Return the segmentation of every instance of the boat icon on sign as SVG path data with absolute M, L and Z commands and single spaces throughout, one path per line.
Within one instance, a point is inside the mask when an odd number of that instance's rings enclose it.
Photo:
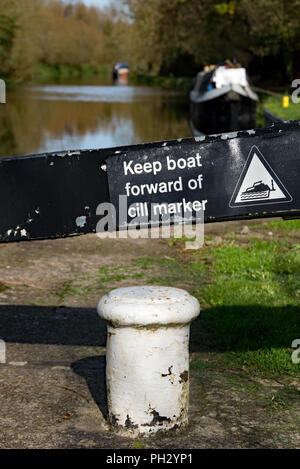
M 255 206 L 269 204 L 274 204 L 293 201 L 292 197 L 281 181 L 279 177 L 271 167 L 260 151 L 257 146 L 253 146 L 250 151 L 247 159 L 243 167 L 229 203 L 230 208 Z
M 270 197 L 270 193 L 275 190 L 274 186 L 274 182 L 275 181 L 271 180 L 271 188 L 261 180 L 254 183 L 253 186 L 249 187 L 243 192 L 242 193 L 240 197 L 242 201 L 250 200 L 263 199 L 267 199 Z

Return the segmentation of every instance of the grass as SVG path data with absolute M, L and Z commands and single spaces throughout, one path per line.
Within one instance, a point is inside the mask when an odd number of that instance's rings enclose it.
M 211 349 L 221 352 L 224 360 L 231 366 L 250 369 L 265 373 L 274 374 L 286 373 L 294 375 L 300 372 L 300 365 L 292 363 L 291 356 L 291 342 L 300 335 L 300 246 L 288 240 L 269 240 L 250 238 L 248 244 L 241 246 L 237 240 L 217 246 L 210 246 L 202 250 L 185 263 L 172 259 L 141 258 L 134 263 L 145 271 L 151 271 L 151 275 L 147 279 L 147 283 L 175 286 L 184 286 L 192 293 L 197 296 L 202 306 L 202 311 L 198 320 L 199 326 L 210 334 Z M 159 276 L 152 275 L 159 267 Z M 204 367 L 207 365 L 202 363 L 194 366 Z M 209 258 L 209 265 L 205 262 Z M 278 223 L 278 229 L 282 226 Z M 294 223 L 291 228 L 295 229 Z M 268 225 L 264 228 L 269 229 Z
M 98 283 L 102 284 L 119 282 L 123 280 L 132 279 L 138 279 L 143 277 L 143 273 L 135 271 L 135 269 L 129 266 L 119 266 L 115 267 L 103 267 L 99 268 L 99 273 L 96 279 Z
M 183 283 L 191 288 L 189 290 L 193 290 L 194 285 L 202 279 L 205 271 L 205 267 L 203 263 L 195 261 L 188 263 L 180 263 L 174 258 L 167 258 L 163 259 L 152 257 L 144 257 L 146 258 L 141 258 L 134 262 L 133 265 L 140 268 L 147 277 L 147 284 L 156 284 L 166 286 L 173 286 L 180 287 Z
M 197 296 L 202 303 L 210 305 L 203 310 L 199 320 L 202 325 L 210 334 L 213 347 L 225 353 L 224 357 L 233 365 L 270 373 L 279 374 L 283 373 L 296 374 L 300 372 L 300 365 L 293 364 L 291 358 L 291 342 L 300 335 L 300 246 L 286 241 L 273 240 L 269 241 L 252 238 L 247 246 L 239 246 L 238 243 L 211 248 L 208 252 L 212 259 L 210 270 L 211 282 L 198 292 Z
M 133 442 L 133 445 L 132 445 L 134 449 L 143 449 L 144 447 L 144 442 L 143 440 L 139 440 L 135 442 Z
M 218 247 L 213 247 L 208 250 L 208 255 L 212 257 L 213 263 L 211 269 L 213 273 L 213 282 L 199 293 L 205 302 L 213 306 L 246 306 L 251 306 L 257 302 L 262 306 L 284 306 L 288 304 L 294 305 L 295 301 L 299 301 L 300 295 L 300 249 L 298 245 L 290 244 L 285 240 L 263 240 L 254 238 L 249 240 L 249 244 L 242 247 L 237 244 L 231 244 Z
M 300 219 L 294 219 L 296 220 L 276 221 L 268 222 L 266 226 L 273 230 L 286 232 L 286 233 L 295 231 L 295 233 L 298 229 L 300 232 Z M 265 229 L 265 226 L 261 225 L 258 225 L 254 227 L 257 229 L 261 229 L 261 228 Z
M 241 374 L 231 371 L 222 374 L 224 389 L 228 388 L 229 390 L 240 394 L 244 399 L 245 393 L 254 398 L 260 407 L 268 412 L 279 412 L 283 410 L 289 410 L 293 408 L 293 405 L 296 405 L 300 397 L 300 393 L 294 385 L 276 383 L 280 386 L 273 386 L 274 382 L 271 380 L 266 380 L 262 382 L 257 381 L 252 377 L 246 374 Z
M 94 289 L 90 286 L 74 285 L 73 281 L 69 280 L 71 281 L 68 281 L 64 282 L 60 290 L 55 291 L 54 293 L 59 299 L 62 303 L 68 296 L 83 297 L 88 297 L 88 296 L 93 290 Z
M 200 371 L 210 369 L 211 365 L 201 360 L 196 360 L 191 362 L 190 367 L 191 370 L 195 370 Z
M 186 288 L 199 299 L 202 309 L 198 322 L 200 328 L 209 333 L 211 349 L 221 353 L 223 358 L 230 366 L 273 374 L 287 373 L 293 375 L 300 372 L 300 365 L 292 364 L 291 355 L 291 342 L 300 335 L 300 245 L 289 239 L 261 239 L 253 237 L 245 244 L 241 244 L 239 240 L 230 238 L 218 246 L 211 244 L 184 259 L 178 259 L 178 241 L 169 243 L 171 257 L 164 258 L 152 257 L 142 257 L 126 266 L 100 268 L 97 279 L 100 284 L 109 284 L 138 279 L 143 283 Z M 285 222 L 270 222 L 262 228 L 267 232 L 271 229 L 295 232 L 299 227 L 299 220 Z M 200 368 L 207 367 L 206 363 L 193 365 Z
M 201 313 L 195 324 L 207 336 L 208 348 L 217 358 L 218 364 L 202 362 L 192 364 L 192 368 L 199 371 L 220 365 L 224 367 L 271 375 L 297 375 L 300 371 L 300 364 L 293 364 L 291 357 L 293 350 L 291 346 L 293 340 L 300 338 L 300 219 L 291 221 L 274 221 L 251 227 L 257 234 L 247 236 L 228 234 L 217 244 L 207 236 L 204 248 L 197 251 L 184 251 L 184 240 L 172 240 L 169 244 L 169 257 L 150 256 L 139 258 L 127 265 L 99 267 L 98 275 L 66 282 L 56 294 L 62 302 L 72 295 L 85 298 L 90 295 L 121 286 L 136 284 L 161 285 L 185 288 L 199 299 L 201 306 Z M 274 236 L 268 236 L 271 229 Z
M 296 104 L 292 102 L 290 97 L 290 104 L 288 108 L 284 108 L 282 105 L 282 97 L 278 96 L 264 96 L 262 99 L 262 106 L 267 109 L 274 114 L 286 120 L 296 120 L 300 119 L 300 104 Z

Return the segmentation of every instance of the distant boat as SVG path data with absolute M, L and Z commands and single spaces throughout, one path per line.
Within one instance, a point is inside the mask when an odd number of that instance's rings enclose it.
M 189 94 L 190 106 L 190 122 L 192 130 L 195 135 L 200 134 L 210 134 L 236 131 L 254 128 L 256 124 L 256 108 L 259 98 L 252 88 L 245 68 L 231 63 L 231 65 L 221 65 L 205 67 L 203 71 L 199 72 L 194 80 Z
M 114 65 L 113 69 L 112 74 L 113 81 L 117 84 L 128 84 L 128 79 L 130 67 L 128 63 L 122 62 Z

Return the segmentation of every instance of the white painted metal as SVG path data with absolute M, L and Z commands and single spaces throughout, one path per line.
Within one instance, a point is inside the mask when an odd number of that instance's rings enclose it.
M 190 322 L 199 314 L 200 308 L 198 301 L 184 290 L 175 288 L 139 286 L 114 290 L 100 300 L 98 307 L 98 313 L 108 324 L 107 355 L 107 384 L 109 420 L 112 425 L 129 436 L 150 435 L 160 430 L 167 430 L 184 426 L 188 420 L 189 377 L 189 354 L 188 350 Z
M 5 104 L 6 102 L 6 85 L 4 80 L 0 79 L 0 102 L 1 104 Z

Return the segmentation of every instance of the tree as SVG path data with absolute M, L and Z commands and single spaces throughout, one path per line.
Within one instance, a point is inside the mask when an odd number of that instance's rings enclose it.
M 299 35 L 300 0 L 167 0 L 125 0 L 128 6 L 130 18 L 133 24 L 135 40 L 133 49 L 139 67 L 145 70 L 157 72 L 162 69 L 167 70 L 171 63 L 178 60 L 181 55 L 188 54 L 194 58 L 194 62 L 200 66 L 206 63 L 215 63 L 234 56 L 247 66 L 255 57 L 263 59 L 271 56 L 275 58 L 284 57 L 286 70 L 291 65 L 292 59 L 298 57 L 300 46 Z
M 9 75 L 11 66 L 10 59 L 11 53 L 13 46 L 16 32 L 17 24 L 17 17 L 14 11 L 15 1 L 2 0 L 0 4 L 0 71 L 1 77 L 6 77 Z

